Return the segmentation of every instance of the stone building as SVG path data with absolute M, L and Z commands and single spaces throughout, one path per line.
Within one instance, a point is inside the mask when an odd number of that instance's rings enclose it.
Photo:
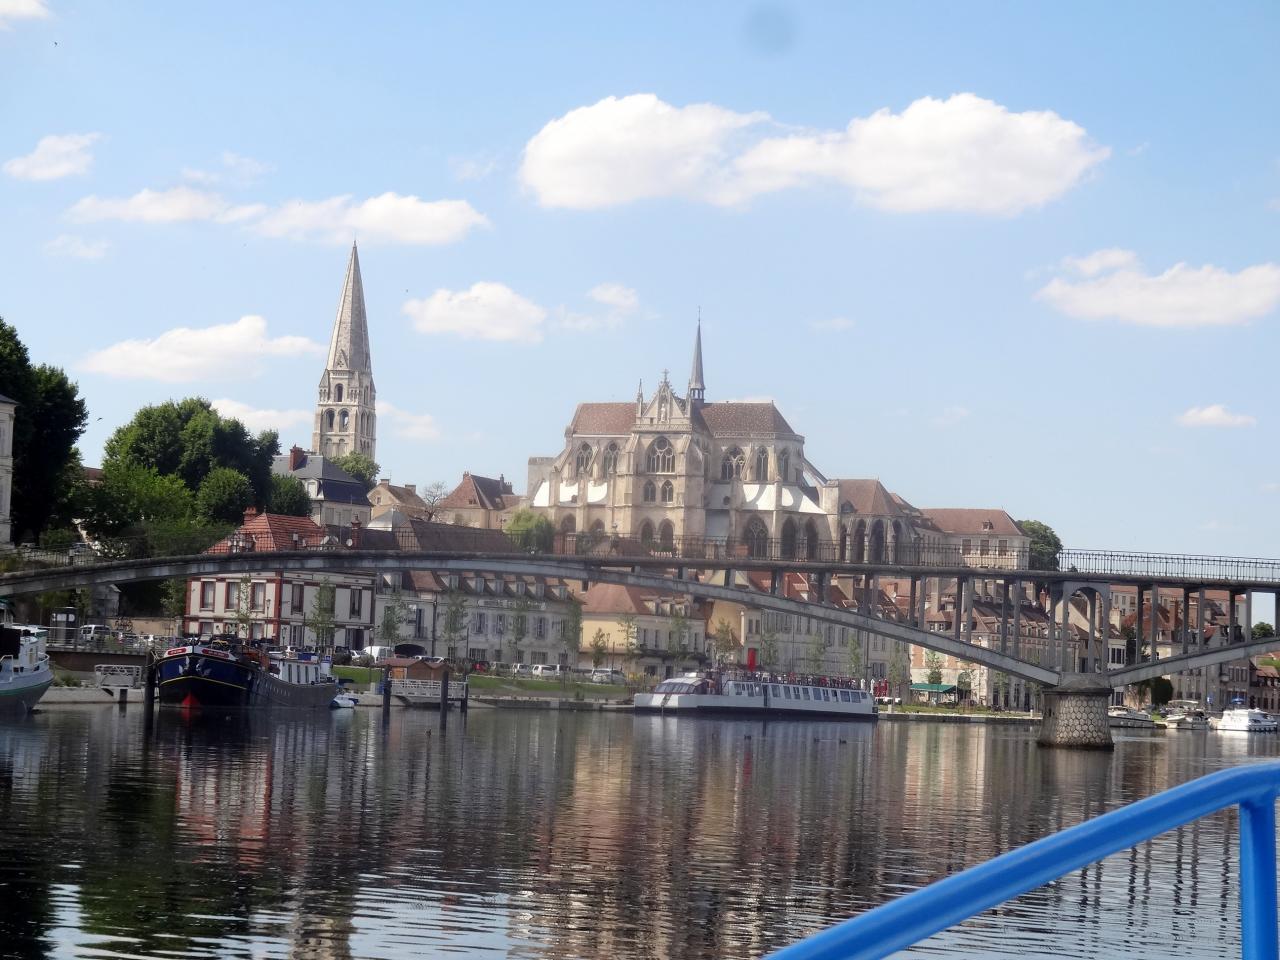
M 436 504 L 436 514 L 442 522 L 485 529 L 501 529 L 520 506 L 521 497 L 513 491 L 512 484 L 501 475 L 496 479 L 465 472 L 461 482 Z
M 416 484 L 395 485 L 384 477 L 366 496 L 371 507 L 371 518 L 375 519 L 391 511 L 396 511 L 402 516 L 425 520 L 430 520 L 433 515 L 432 509 L 417 492 Z
M 376 393 L 373 379 L 366 311 L 357 249 L 353 244 L 333 329 L 325 368 L 320 379 L 311 447 L 312 452 L 332 459 L 353 452 L 360 452 L 376 460 Z
M 12 480 L 13 476 L 13 447 L 15 412 L 18 403 L 0 393 L 0 553 L 9 548 L 12 542 L 11 515 Z
M 372 506 L 363 483 L 334 464 L 330 458 L 305 451 L 295 445 L 288 453 L 273 458 L 272 470 L 275 474 L 295 477 L 302 481 L 311 502 L 311 518 L 316 524 L 347 526 L 356 521 L 368 525 L 372 514 Z
M 601 636 L 603 660 L 601 666 L 653 678 L 669 677 L 706 663 L 712 656 L 704 604 L 684 594 L 610 584 L 593 584 L 582 596 L 583 637 L 579 665 L 592 666 L 593 642 L 598 632 Z M 634 630 L 634 637 L 626 636 L 629 629 Z

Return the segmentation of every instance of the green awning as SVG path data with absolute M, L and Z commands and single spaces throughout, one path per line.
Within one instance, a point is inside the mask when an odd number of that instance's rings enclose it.
M 954 685 L 921 683 L 914 683 L 910 685 L 910 690 L 922 692 L 941 693 L 946 693 L 954 691 L 958 688 Z

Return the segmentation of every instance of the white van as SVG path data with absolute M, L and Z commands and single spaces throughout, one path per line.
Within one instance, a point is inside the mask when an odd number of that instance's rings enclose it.
M 102 643 L 108 641 L 112 638 L 112 632 L 106 625 L 98 624 L 87 624 L 80 627 L 79 636 L 80 643 Z
M 557 679 L 564 676 L 565 672 L 561 665 L 557 664 L 537 664 L 532 666 L 532 676 L 543 679 Z

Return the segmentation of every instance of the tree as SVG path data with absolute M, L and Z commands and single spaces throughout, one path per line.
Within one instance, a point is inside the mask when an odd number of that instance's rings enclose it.
M 450 488 L 442 481 L 434 481 L 426 486 L 420 494 L 421 498 L 433 512 L 437 506 L 450 492 Z
M 910 667 L 910 662 L 907 655 L 905 645 L 895 641 L 892 646 L 888 668 L 888 679 L 891 687 L 901 696 L 902 688 L 909 683 L 911 678 Z
M 554 541 L 555 529 L 550 519 L 529 509 L 520 509 L 515 512 L 504 528 L 506 535 L 523 551 L 545 553 L 551 551 Z
M 972 664 L 966 663 L 962 663 L 961 668 L 957 676 L 957 686 L 960 698 L 965 701 L 971 697 L 974 683 L 975 671 Z
M 253 619 L 251 606 L 252 598 L 252 580 L 246 573 L 238 581 L 233 608 L 232 621 L 235 625 L 235 635 L 247 638 L 251 636 Z
M 672 652 L 682 656 L 687 655 L 689 648 L 688 642 L 690 630 L 690 620 L 683 612 L 682 608 L 675 607 L 670 620 L 672 644 Z
M 304 629 L 308 630 L 314 635 L 317 648 L 323 649 L 332 645 L 335 629 L 335 612 L 336 588 L 325 579 L 319 586 L 310 611 L 304 617 Z
M 199 488 L 196 498 L 196 509 L 199 516 L 209 522 L 240 523 L 246 510 L 254 504 L 254 491 L 248 479 L 242 474 L 232 469 L 219 467 L 208 473 Z
M 927 676 L 927 682 L 932 685 L 942 685 L 942 667 L 944 662 L 942 656 L 934 650 L 928 650 L 925 655 L 925 665 L 928 671 Z
M 241 473 L 248 479 L 254 494 L 253 502 L 265 505 L 270 487 L 272 460 L 279 451 L 278 435 L 273 431 L 265 431 L 253 438 L 239 420 L 222 417 L 204 398 L 187 398 L 142 408 L 129 423 L 115 431 L 105 446 L 104 467 L 109 463 L 124 461 L 153 468 L 161 475 L 179 477 L 189 490 L 196 491 L 215 468 L 224 467 Z
M 511 643 L 511 662 L 519 662 L 521 645 L 528 634 L 528 619 L 532 604 L 527 596 L 521 596 L 512 604 Z
M 593 668 L 598 668 L 603 664 L 608 652 L 608 635 L 606 635 L 602 628 L 597 628 L 590 643 L 590 650 L 591 660 Z
M 847 662 L 848 675 L 852 678 L 860 678 L 863 671 L 863 661 L 862 644 L 860 632 L 855 630 L 850 641 Z
M 760 647 L 760 662 L 763 669 L 772 669 L 778 666 L 779 652 L 779 646 L 777 632 L 767 626 L 761 634 Z
M 164 616 L 174 621 L 175 626 L 174 631 L 175 635 L 179 635 L 183 632 L 180 627 L 186 612 L 187 592 L 187 580 L 179 578 L 165 580 L 161 588 L 161 611 Z
M 827 647 L 822 641 L 822 633 L 809 633 L 809 669 L 811 673 L 822 673 L 824 664 L 827 658 Z
M 393 647 L 401 641 L 400 632 L 401 628 L 411 622 L 413 617 L 408 604 L 398 587 L 392 594 L 384 607 L 383 614 L 378 626 L 377 635 L 380 645 Z
M 456 649 L 467 633 L 466 624 L 466 596 L 462 591 L 456 588 L 450 587 L 445 591 L 443 621 L 440 631 L 446 645 L 446 649 L 452 648 Z
M 1058 555 L 1062 549 L 1062 542 L 1050 526 L 1039 521 L 1033 520 L 1018 521 L 1018 525 L 1029 540 L 1029 569 L 1055 571 L 1059 569 Z
M 1251 631 L 1252 638 L 1255 640 L 1265 639 L 1277 636 L 1274 627 L 1269 623 L 1265 621 L 1260 621 L 1253 624 Z
M 713 632 L 713 647 L 719 662 L 724 663 L 738 650 L 740 644 L 734 633 L 732 626 L 726 619 L 721 618 L 717 622 Z
M 561 620 L 561 640 L 565 655 L 567 665 L 571 669 L 577 664 L 579 652 L 581 648 L 583 623 L 581 602 L 570 596 L 565 617 Z
M 624 613 L 615 618 L 619 628 L 622 647 L 625 655 L 630 656 L 634 654 L 638 635 L 638 617 L 632 613 Z
M 194 496 L 177 476 L 162 476 L 153 468 L 126 461 L 115 460 L 106 462 L 98 483 L 88 491 L 85 501 L 85 527 L 93 537 L 119 536 L 143 523 L 152 522 L 184 522 L 190 520 L 194 510 Z
M 349 474 L 360 482 L 368 489 L 372 489 L 376 484 L 380 468 L 379 464 L 366 454 L 358 451 L 352 451 L 342 456 L 335 458 L 332 462 L 340 469 Z
M 306 517 L 311 515 L 311 501 L 303 481 L 295 476 L 290 475 L 272 474 L 266 505 L 266 512 L 280 515 Z

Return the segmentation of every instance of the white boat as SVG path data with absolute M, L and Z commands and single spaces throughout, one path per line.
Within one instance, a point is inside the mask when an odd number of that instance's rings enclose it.
M 1222 716 L 1216 721 L 1215 728 L 1220 731 L 1269 732 L 1276 732 L 1278 727 L 1277 720 L 1260 710 L 1245 708 L 1229 708 L 1223 712 Z
M 1114 705 L 1108 708 L 1109 725 L 1114 728 L 1145 729 L 1151 729 L 1159 726 L 1150 715 L 1136 708 L 1118 705 Z
M 814 677 L 799 679 L 759 674 L 722 675 L 693 673 L 661 681 L 651 693 L 635 694 L 634 709 L 638 712 L 653 712 L 683 714 L 719 714 L 761 715 L 777 717 L 820 717 L 828 719 L 876 720 L 878 712 L 871 694 L 855 687 L 852 682 L 838 679 Z
M 330 709 L 353 709 L 359 704 L 358 696 L 344 691 L 337 694 L 333 697 L 330 703 Z
M 1170 712 L 1165 719 L 1166 726 L 1170 729 L 1195 731 L 1200 730 L 1208 730 L 1211 726 L 1210 721 L 1204 711 L 1197 709 Z
M 44 628 L 19 625 L 0 627 L 0 715 L 29 713 L 52 683 L 54 678 L 50 660 L 45 649 L 46 635 Z

